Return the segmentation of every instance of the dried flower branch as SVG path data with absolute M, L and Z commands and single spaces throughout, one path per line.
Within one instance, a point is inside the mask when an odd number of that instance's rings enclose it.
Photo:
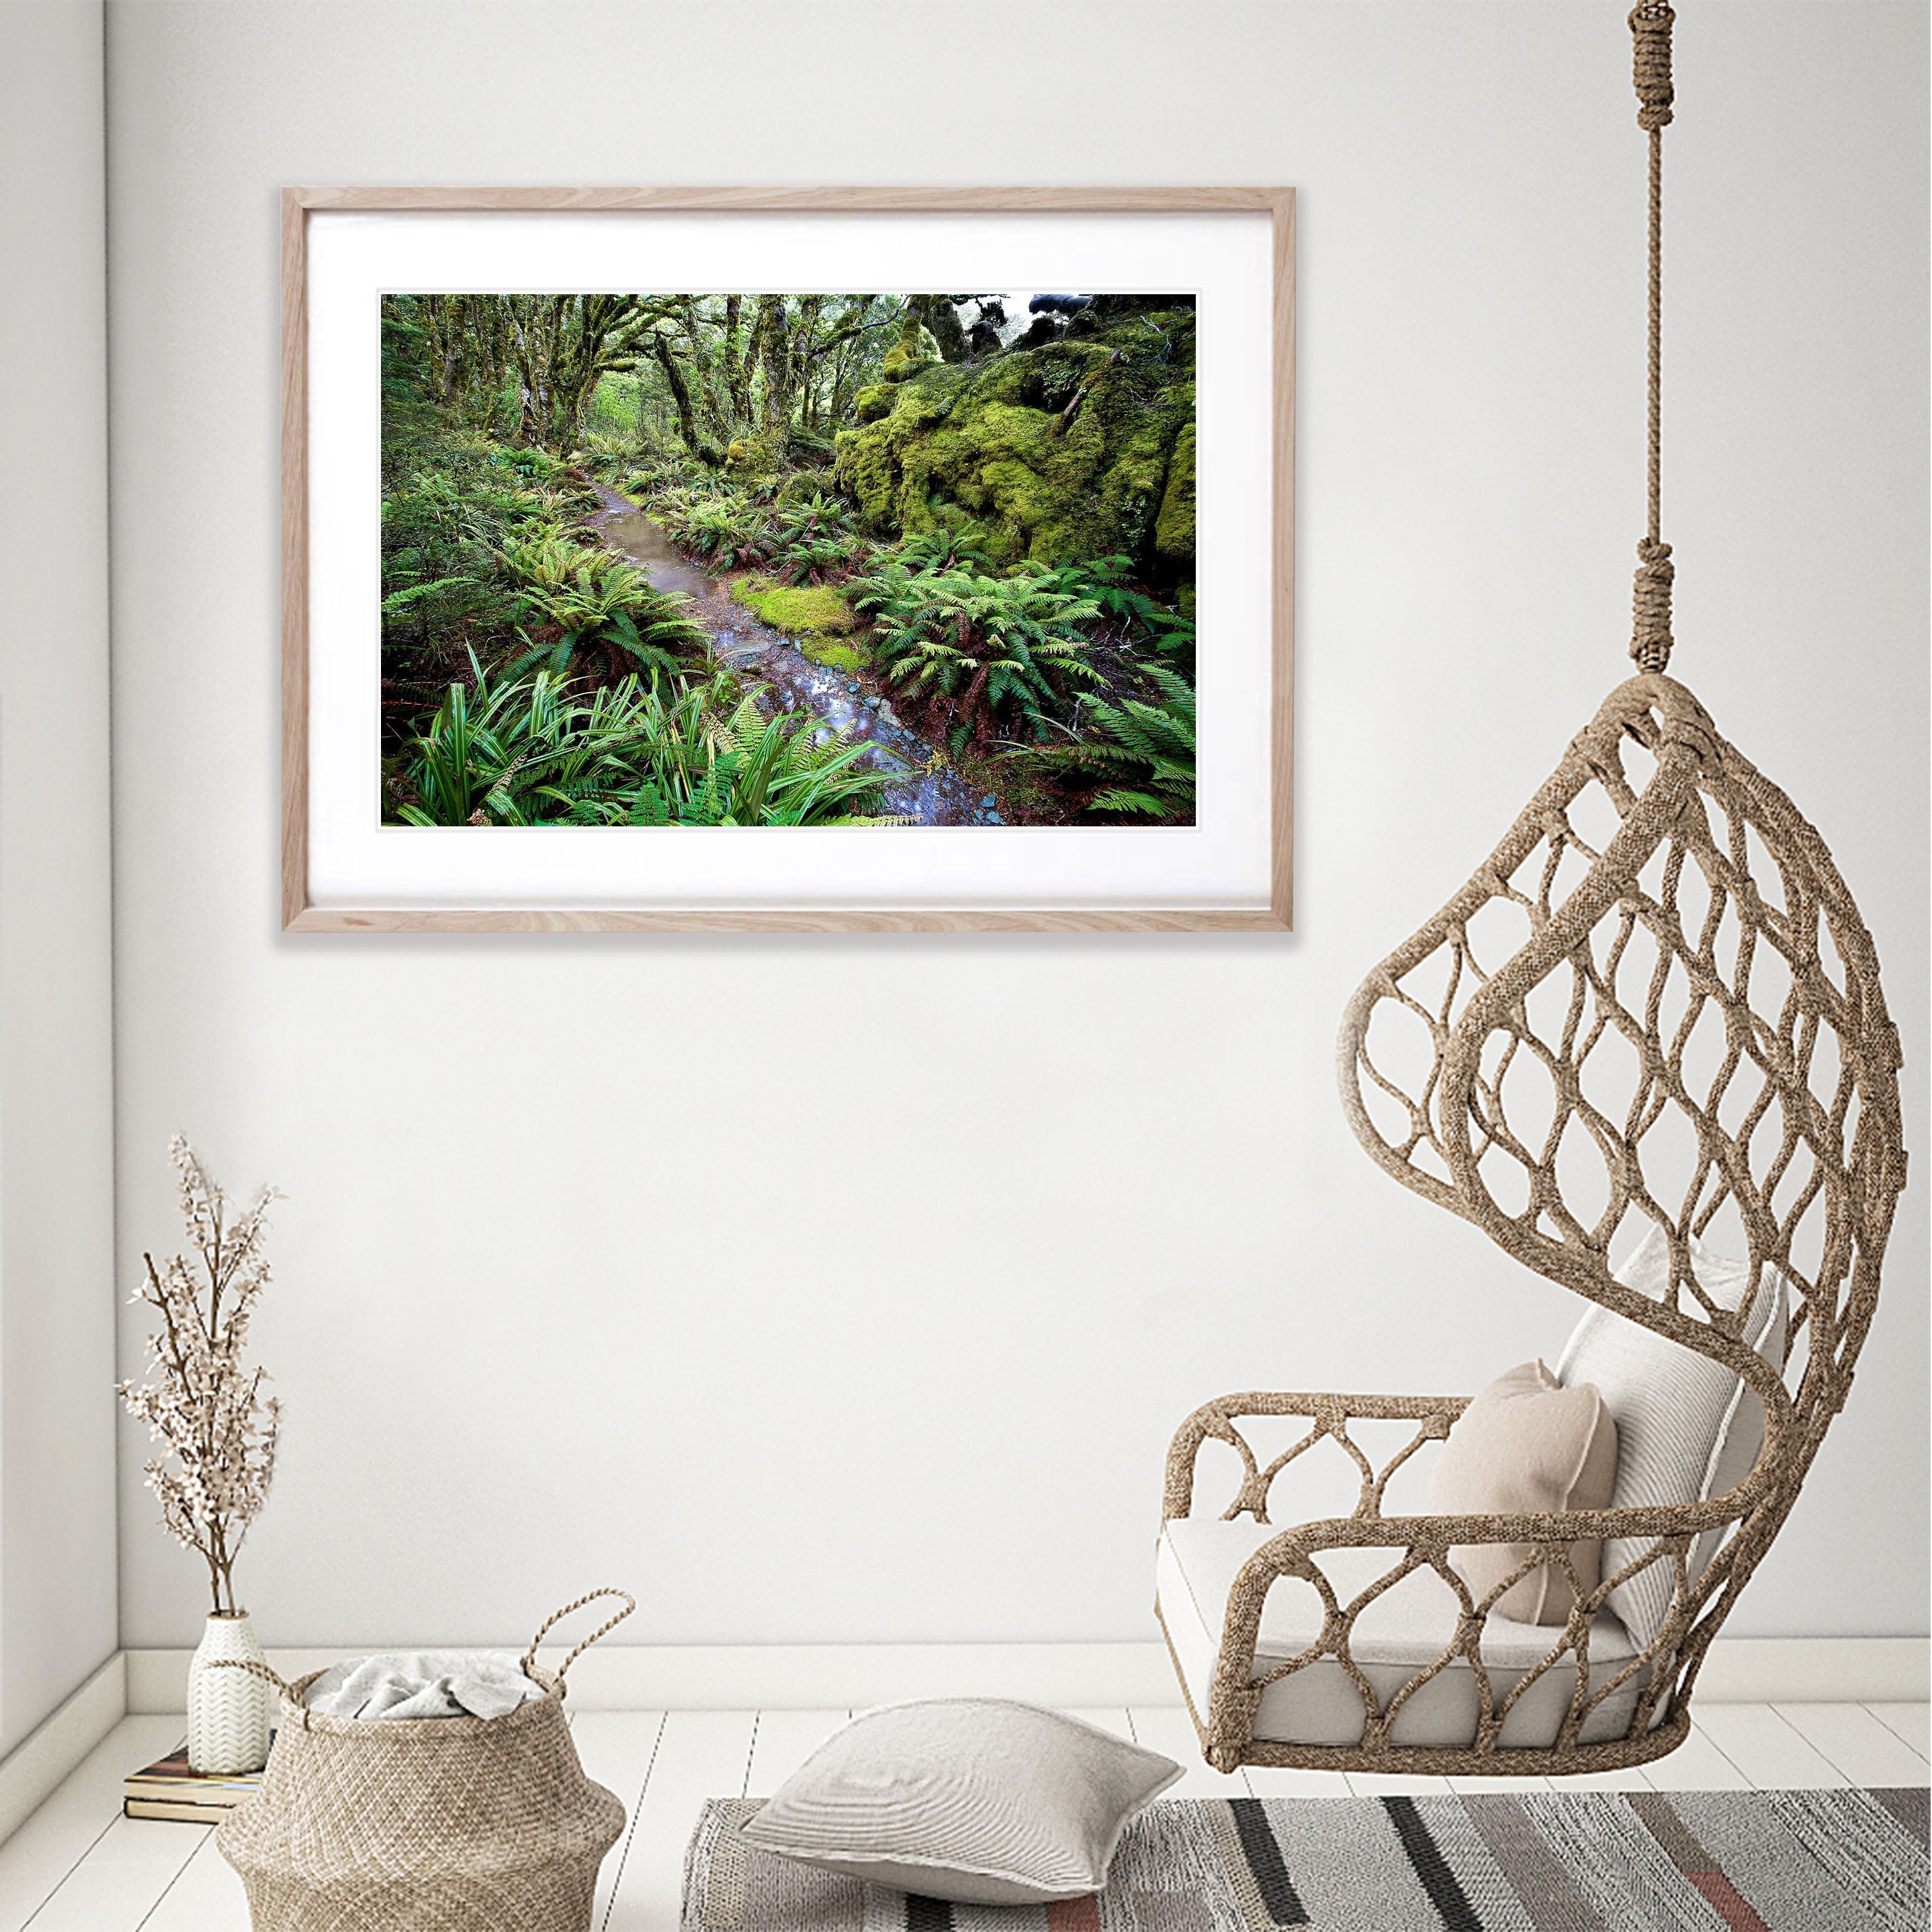
M 280 1192 L 265 1186 L 244 1212 L 230 1221 L 230 1204 L 182 1134 L 174 1135 L 168 1149 L 195 1264 L 178 1255 L 160 1265 L 145 1253 L 146 1278 L 131 1299 L 158 1310 L 163 1326 L 146 1340 L 153 1378 L 118 1385 L 127 1408 L 166 1448 L 146 1465 L 147 1484 L 160 1500 L 164 1527 L 208 1563 L 215 1614 L 236 1613 L 231 1572 L 249 1527 L 267 1499 L 278 1439 L 280 1402 L 262 1394 L 266 1372 L 242 1365 L 253 1308 L 272 1276 L 264 1249 L 268 1205 Z

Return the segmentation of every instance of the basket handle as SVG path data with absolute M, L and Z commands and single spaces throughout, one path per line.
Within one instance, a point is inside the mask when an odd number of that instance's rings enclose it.
M 294 1688 L 266 1664 L 254 1660 L 213 1659 L 202 1666 L 206 1669 L 232 1668 L 242 1670 L 261 1678 L 274 1686 L 284 1697 L 292 1702 L 298 1701 Z
M 612 1587 L 593 1591 L 556 1611 L 540 1627 L 521 1663 L 526 1672 L 535 1665 L 538 1646 L 550 1629 L 567 1616 L 601 1598 L 619 1599 L 625 1606 L 575 1647 L 555 1674 L 561 1690 L 568 1670 L 578 1657 L 635 1611 L 636 1600 L 628 1593 Z

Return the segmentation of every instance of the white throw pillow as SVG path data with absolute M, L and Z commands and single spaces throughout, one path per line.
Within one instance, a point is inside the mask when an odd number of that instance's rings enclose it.
M 823 1745 L 741 1828 L 742 1837 L 759 1848 L 878 1885 L 953 1902 L 999 1905 L 1042 1904 L 1099 1892 L 1120 1836 L 1132 1819 L 1184 1773 L 1174 1762 L 1074 1718 L 998 1700 L 926 1700 L 866 1712 Z
M 1730 1370 L 1606 1308 L 1594 1307 L 1580 1321 L 1558 1363 L 1558 1378 L 1566 1385 L 1594 1384 L 1617 1425 L 1618 1462 L 1612 1508 L 1688 1504 L 1722 1493 L 1744 1478 L 1762 1445 L 1762 1406 Z M 1674 1567 L 1662 1558 L 1609 1592 L 1606 1602 L 1640 1646 L 1648 1645 L 1660 1628 L 1674 1593 Z M 1740 1338 L 1774 1366 L 1781 1366 L 1788 1324 L 1789 1287 L 1782 1275 L 1767 1266 Z M 1750 1266 L 1715 1254 L 1693 1239 L 1690 1262 L 1701 1291 L 1719 1307 L 1735 1311 L 1749 1290 Z M 1669 1244 L 1664 1231 L 1654 1225 L 1616 1275 L 1621 1283 L 1660 1302 L 1669 1290 Z M 1652 1546 L 1655 1538 L 1606 1538 L 1601 1550 L 1602 1574 L 1610 1576 Z M 1718 1529 L 1696 1539 L 1688 1568 L 1694 1580 L 1726 1532 Z

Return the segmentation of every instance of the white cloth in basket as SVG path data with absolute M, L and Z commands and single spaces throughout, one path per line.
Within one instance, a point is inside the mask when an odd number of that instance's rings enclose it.
M 307 1708 L 319 1715 L 374 1720 L 412 1720 L 470 1716 L 488 1719 L 500 1717 L 544 1694 L 540 1686 L 524 1675 L 518 1664 L 508 1659 L 449 1652 L 428 1652 L 386 1654 L 339 1664 L 323 1673 L 308 1689 Z

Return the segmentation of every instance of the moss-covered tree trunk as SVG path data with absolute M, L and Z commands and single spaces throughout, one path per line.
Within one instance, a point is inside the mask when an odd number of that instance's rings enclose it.
M 766 293 L 760 295 L 757 324 L 757 340 L 764 385 L 763 406 L 763 433 L 773 458 L 782 449 L 785 429 L 789 422 L 792 380 L 782 295 Z
M 969 347 L 966 333 L 958 319 L 956 303 L 960 298 L 944 294 L 924 294 L 911 296 L 910 304 L 912 311 L 932 333 L 941 356 L 947 363 L 961 363 L 968 359 Z
M 790 440 L 794 415 L 801 380 L 809 365 L 809 345 L 823 308 L 824 296 L 812 293 L 800 297 L 796 314 L 788 315 L 784 296 L 763 293 L 759 298 L 758 339 L 764 387 L 760 434 L 767 462 L 774 464 L 782 460 Z
M 644 350 L 644 332 L 668 313 L 663 306 L 632 295 L 520 296 L 480 298 L 500 305 L 509 329 L 520 398 L 518 433 L 520 440 L 559 450 L 568 447 L 581 434 L 583 412 L 603 374 L 634 367 Z
M 748 424 L 752 415 L 751 386 L 753 364 L 742 334 L 742 298 L 736 294 L 726 296 L 722 361 L 725 388 L 734 422 Z
M 660 331 L 650 337 L 650 345 L 666 380 L 676 414 L 680 434 L 692 454 L 714 467 L 719 460 L 719 452 L 703 437 L 698 426 L 692 389 L 679 358 L 674 353 L 668 338 Z

